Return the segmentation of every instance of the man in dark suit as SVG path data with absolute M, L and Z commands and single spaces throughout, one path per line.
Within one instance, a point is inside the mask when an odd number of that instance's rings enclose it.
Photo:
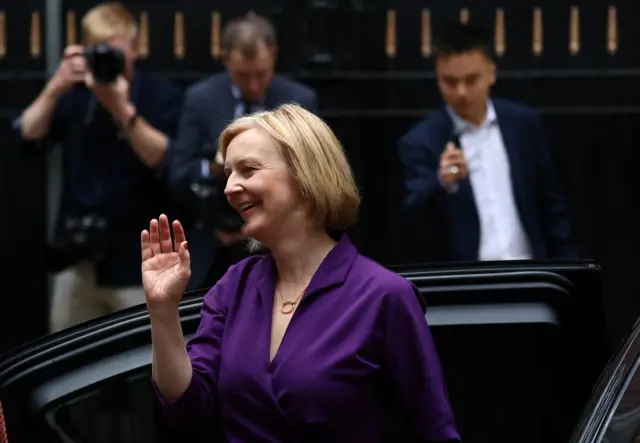
M 550 154 L 545 142 L 540 115 L 526 106 L 509 101 L 489 98 L 490 90 L 496 79 L 496 70 L 491 50 L 483 31 L 473 25 L 457 24 L 445 29 L 436 44 L 436 66 L 437 84 L 446 104 L 414 127 L 399 140 L 399 154 L 405 169 L 404 210 L 420 249 L 413 258 L 424 261 L 456 261 L 573 258 L 577 256 L 570 239 L 570 227 L 560 186 L 553 169 Z
M 221 41 L 221 57 L 227 72 L 215 75 L 191 86 L 186 93 L 178 136 L 172 146 L 175 156 L 169 172 L 169 185 L 176 193 L 177 201 L 197 203 L 184 205 L 182 218 L 187 217 L 186 226 L 192 258 L 192 287 L 203 287 L 213 285 L 229 266 L 245 256 L 244 240 L 240 233 L 242 221 L 229 206 L 223 193 L 224 179 L 221 166 L 215 162 L 218 137 L 227 124 L 236 118 L 246 114 L 274 108 L 284 103 L 294 102 L 312 111 L 317 109 L 316 93 L 311 89 L 274 73 L 277 55 L 277 44 L 275 28 L 269 21 L 252 12 L 228 23 L 223 31 Z

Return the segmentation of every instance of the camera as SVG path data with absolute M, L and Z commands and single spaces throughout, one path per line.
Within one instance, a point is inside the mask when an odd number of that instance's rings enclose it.
M 190 196 L 184 202 L 188 207 L 189 212 L 196 218 L 198 223 L 210 229 L 216 229 L 227 232 L 239 232 L 244 224 L 243 220 L 236 210 L 229 204 L 224 194 L 224 190 L 226 183 L 224 176 L 216 176 L 192 181 L 190 185 Z
M 58 229 L 53 242 L 47 246 L 46 257 L 47 267 L 50 272 L 59 272 L 82 261 L 89 261 L 95 263 L 102 261 L 107 256 L 109 224 L 105 216 L 100 212 L 88 212 L 82 215 L 73 215 L 65 217 Z
M 119 75 L 124 74 L 125 64 L 125 54 L 121 51 L 103 43 L 88 46 L 85 48 L 84 55 L 95 80 L 100 83 L 109 84 L 115 83 Z
M 194 218 L 195 224 L 209 230 L 219 230 L 227 232 L 239 232 L 244 224 L 243 220 L 236 210 L 229 204 L 225 195 L 226 177 L 222 174 L 215 174 L 203 173 L 198 175 L 188 184 L 188 188 L 180 192 L 181 195 L 175 197 L 176 201 L 180 201 L 185 212 Z M 208 169 L 217 152 L 217 146 L 214 142 L 210 141 L 204 144 L 201 160 L 203 169 Z

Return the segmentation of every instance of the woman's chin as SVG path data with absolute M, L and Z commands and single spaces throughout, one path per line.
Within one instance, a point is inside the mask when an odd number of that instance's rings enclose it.
M 243 235 L 249 238 L 256 238 L 256 235 L 259 235 L 260 230 L 258 225 L 257 228 L 259 229 L 256 229 L 256 224 L 249 221 L 249 222 L 245 223 L 242 228 L 241 231 Z

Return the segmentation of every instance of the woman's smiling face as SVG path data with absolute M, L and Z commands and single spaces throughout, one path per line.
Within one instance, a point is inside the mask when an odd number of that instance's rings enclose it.
M 304 205 L 300 197 L 300 193 L 291 175 L 278 143 L 261 128 L 255 127 L 236 135 L 227 147 L 225 154 L 225 171 L 227 178 L 225 193 L 229 202 L 241 215 L 245 223 L 243 233 L 260 241 L 267 242 L 282 232 L 292 219 L 299 220 L 301 215 L 305 217 Z

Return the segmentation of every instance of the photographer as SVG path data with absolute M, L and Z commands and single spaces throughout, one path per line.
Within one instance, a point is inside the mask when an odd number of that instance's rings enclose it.
M 63 149 L 62 195 L 54 237 L 48 248 L 48 270 L 56 273 L 51 303 L 50 330 L 56 331 L 99 316 L 145 302 L 140 272 L 139 236 L 149 219 L 166 210 L 165 190 L 163 186 L 165 166 L 169 161 L 168 138 L 175 136 L 181 108 L 181 92 L 167 81 L 135 67 L 138 56 L 137 25 L 131 12 L 120 3 L 103 3 L 88 11 L 82 21 L 83 46 L 67 46 L 58 69 L 40 94 L 14 124 L 23 146 L 43 150 L 60 142 Z
M 278 48 L 275 28 L 269 20 L 252 12 L 227 22 L 221 35 L 221 56 L 226 72 L 217 74 L 194 84 L 186 91 L 178 138 L 172 143 L 173 159 L 167 173 L 169 184 L 175 194 L 175 200 L 181 203 L 180 219 L 188 233 L 192 263 L 191 288 L 211 287 L 232 265 L 247 255 L 244 238 L 241 232 L 243 221 L 227 201 L 224 191 L 226 181 L 220 162 L 215 160 L 219 135 L 230 121 L 244 115 L 275 108 L 282 104 L 294 102 L 311 111 L 317 110 L 316 92 L 308 87 L 275 73 Z

